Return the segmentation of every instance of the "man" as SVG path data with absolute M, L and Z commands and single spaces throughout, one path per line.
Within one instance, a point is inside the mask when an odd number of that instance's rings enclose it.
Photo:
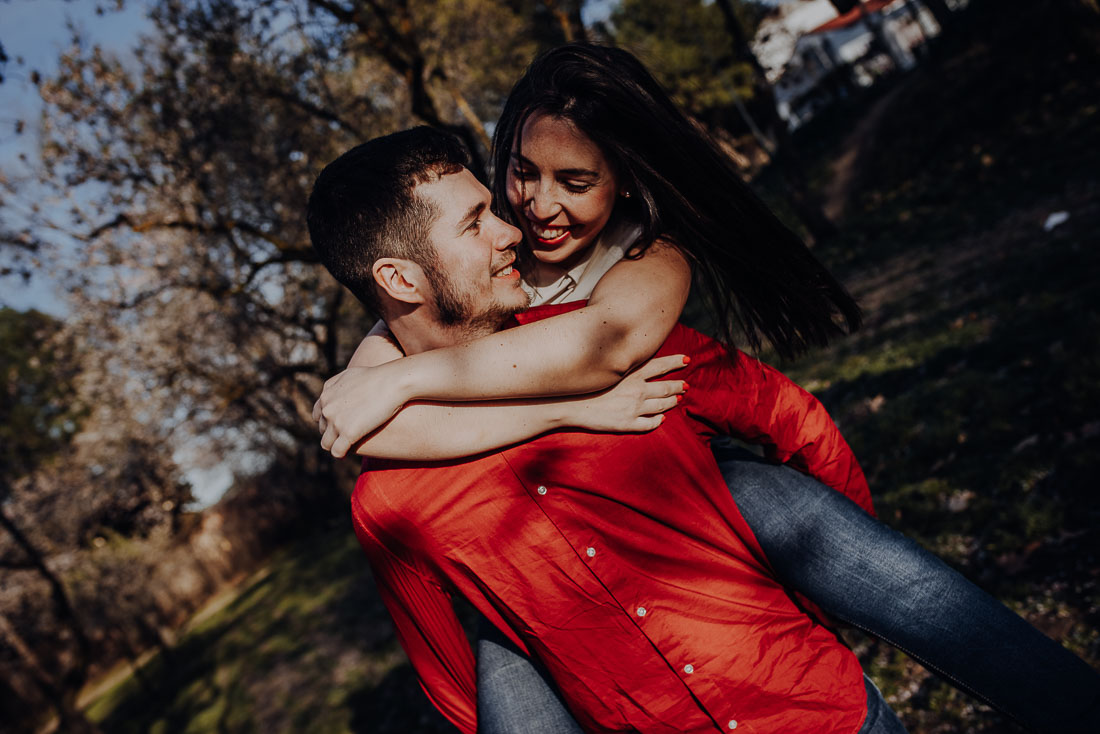
M 373 462 L 360 478 L 353 500 L 355 526 L 401 640 L 432 702 L 464 732 L 477 730 L 474 660 L 449 600 L 453 590 L 465 596 L 512 644 L 543 662 L 578 722 L 591 731 L 903 732 L 863 677 L 858 662 L 829 629 L 804 612 L 771 573 L 759 545 L 734 504 L 706 443 L 714 432 L 767 435 L 767 426 L 755 424 L 742 385 L 759 388 L 763 368 L 747 359 L 732 364 L 720 346 L 679 326 L 662 349 L 663 354 L 689 353 L 692 361 L 682 375 L 693 387 L 657 431 L 635 435 L 552 433 L 499 452 L 439 463 Z M 310 203 L 310 232 L 326 266 L 361 299 L 376 306 L 408 355 L 493 333 L 528 303 L 512 268 L 520 232 L 490 214 L 488 193 L 465 168 L 462 148 L 442 133 L 420 128 L 369 142 L 341 156 L 320 175 Z M 864 499 L 867 485 L 833 426 L 821 442 L 835 447 L 821 462 L 842 467 L 851 493 Z M 782 389 L 781 376 L 768 372 L 769 389 Z M 543 318 L 562 309 L 551 307 L 521 318 Z

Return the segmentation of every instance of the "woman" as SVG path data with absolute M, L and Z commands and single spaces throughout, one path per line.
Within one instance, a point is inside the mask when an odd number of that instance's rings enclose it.
M 494 138 L 494 192 L 500 216 L 522 228 L 526 242 L 520 266 L 536 304 L 588 299 L 586 307 L 457 347 L 405 358 L 379 333 L 364 341 L 351 364 L 377 366 L 346 371 L 326 385 L 323 444 L 338 456 L 413 399 L 459 401 L 573 394 L 605 389 L 652 354 L 670 331 L 685 302 L 692 275 L 713 308 L 727 342 L 738 330 L 755 349 L 766 338 L 782 356 L 795 354 L 859 323 L 859 309 L 840 285 L 742 183 L 730 161 L 677 108 L 639 62 L 622 50 L 575 44 L 550 51 L 535 61 L 508 98 Z M 780 579 L 830 614 L 892 642 L 944 676 L 1037 731 L 1100 731 L 1100 676 L 920 547 L 879 523 L 843 495 L 790 470 L 736 457 L 722 465 L 734 497 Z M 516 731 L 499 684 L 537 675 L 531 667 L 487 639 L 482 645 L 483 728 Z M 397 458 L 439 458 L 430 426 L 420 426 L 413 436 L 370 435 L 359 453 Z M 526 437 L 518 424 L 510 437 L 497 411 L 495 440 L 455 449 L 453 440 L 446 444 L 451 456 L 486 450 Z M 560 705 L 542 730 L 559 730 Z M 526 713 L 523 731 L 540 730 Z

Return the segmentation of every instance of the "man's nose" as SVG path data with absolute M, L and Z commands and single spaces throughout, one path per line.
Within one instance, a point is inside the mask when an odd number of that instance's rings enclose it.
M 496 239 L 496 249 L 500 250 L 504 250 L 512 248 L 516 246 L 522 241 L 523 235 L 521 230 L 505 221 L 499 218 L 500 231 Z

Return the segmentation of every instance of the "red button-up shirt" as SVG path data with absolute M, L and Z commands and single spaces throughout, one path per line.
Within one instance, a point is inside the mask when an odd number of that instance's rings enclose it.
M 763 444 L 769 456 L 796 465 L 870 509 L 868 488 L 856 460 L 819 402 L 777 372 L 742 354 L 732 362 L 720 344 L 678 325 L 659 353 L 691 355 L 691 364 L 673 376 L 691 384 L 682 402 L 653 432 L 631 435 L 555 432 L 511 448 L 466 459 L 428 464 L 371 460 L 359 479 L 352 501 L 355 528 L 401 641 L 432 703 L 464 732 L 476 732 L 476 678 L 473 654 L 449 598 L 458 592 L 519 646 L 545 663 L 579 723 L 588 731 L 833 733 L 854 734 L 866 715 L 866 696 L 859 662 L 828 628 L 806 614 L 773 576 L 758 543 L 736 507 L 709 450 L 708 439 L 719 432 Z M 531 309 L 523 320 L 548 316 L 582 304 Z

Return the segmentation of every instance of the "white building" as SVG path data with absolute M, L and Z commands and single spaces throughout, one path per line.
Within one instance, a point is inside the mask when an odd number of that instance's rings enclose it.
M 794 129 L 809 120 L 820 109 L 844 94 L 851 84 L 870 86 L 877 77 L 894 69 L 907 70 L 915 66 L 917 48 L 940 31 L 933 17 L 919 0 L 865 0 L 860 6 L 840 16 L 828 0 L 791 0 L 776 6 L 760 26 L 753 43 L 754 50 L 774 88 L 779 115 Z M 872 53 L 874 37 L 872 26 L 881 24 L 886 53 Z

